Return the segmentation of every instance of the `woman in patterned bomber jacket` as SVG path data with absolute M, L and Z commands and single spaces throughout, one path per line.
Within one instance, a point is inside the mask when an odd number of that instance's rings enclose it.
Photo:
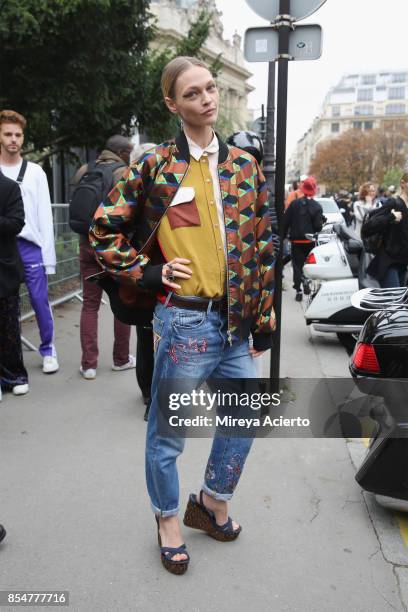
M 96 212 L 90 233 L 90 241 L 103 268 L 117 280 L 137 290 L 156 292 L 157 301 L 153 321 L 155 364 L 146 446 L 146 477 L 148 491 L 158 527 L 162 563 L 171 573 L 182 574 L 188 568 L 189 556 L 182 541 L 178 518 L 179 506 L 179 490 L 176 460 L 184 446 L 184 438 L 177 432 L 176 437 L 162 434 L 158 424 L 158 385 L 163 379 L 194 380 L 194 388 L 208 378 L 257 378 L 253 359 L 271 347 L 271 334 L 274 328 L 273 300 L 274 278 L 274 259 L 265 180 L 254 157 L 238 148 L 226 146 L 212 130 L 218 114 L 219 96 L 212 75 L 203 63 L 195 58 L 180 57 L 169 62 L 162 74 L 162 91 L 167 108 L 182 119 L 183 130 L 176 140 L 156 146 L 130 167 Z M 227 506 L 237 484 L 253 439 L 217 434 L 214 438 L 200 493 L 190 495 L 184 519 L 187 526 L 204 530 L 217 540 L 229 541 L 238 538 L 241 527 L 229 518 Z M 253 348 L 249 348 L 249 333 L 253 339 Z

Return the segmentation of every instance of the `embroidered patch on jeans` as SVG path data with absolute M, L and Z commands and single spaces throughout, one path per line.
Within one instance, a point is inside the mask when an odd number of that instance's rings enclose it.
M 242 460 L 240 454 L 236 454 L 232 456 L 230 462 L 226 465 L 227 477 L 226 476 L 227 484 L 227 492 L 232 493 L 235 489 L 240 477 L 242 470 Z
M 213 462 L 210 459 L 207 464 L 205 475 L 205 480 L 207 481 L 211 481 L 215 479 L 215 470 Z
M 181 360 L 181 362 L 188 363 L 193 360 L 194 356 L 206 352 L 208 347 L 208 342 L 206 338 L 197 339 L 193 338 L 189 338 L 188 343 L 178 343 L 171 345 L 169 351 L 169 355 L 172 360 L 175 364 L 179 364 Z

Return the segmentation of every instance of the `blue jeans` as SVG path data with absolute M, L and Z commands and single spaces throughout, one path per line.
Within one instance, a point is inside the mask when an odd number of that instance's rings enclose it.
M 153 327 L 155 351 L 155 361 L 152 385 L 152 402 L 149 414 L 146 443 L 146 475 L 147 487 L 154 513 L 165 517 L 178 514 L 179 508 L 179 485 L 176 461 L 183 450 L 185 441 L 183 437 L 160 437 L 157 431 L 158 385 L 161 378 L 192 378 L 201 383 L 210 377 L 219 378 L 257 378 L 255 366 L 246 341 L 230 346 L 227 342 L 227 316 L 214 311 L 189 310 L 176 307 L 166 307 L 160 303 L 155 308 Z M 215 434 L 204 477 L 203 491 L 216 500 L 230 500 L 243 469 L 246 458 L 253 442 L 253 438 L 227 437 Z
M 406 280 L 407 266 L 404 264 L 392 264 L 387 270 L 385 275 L 380 284 L 382 288 L 388 288 L 401 287 L 406 285 Z

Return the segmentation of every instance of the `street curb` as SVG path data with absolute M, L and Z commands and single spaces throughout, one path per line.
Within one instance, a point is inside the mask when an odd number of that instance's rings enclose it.
M 373 494 L 363 491 L 362 494 L 366 504 L 367 510 L 375 532 L 378 539 L 381 551 L 386 561 L 396 566 L 408 569 L 408 549 L 403 540 L 398 519 L 398 513 L 384 508 L 377 503 Z M 346 441 L 352 464 L 357 471 L 365 455 L 366 449 L 361 439 L 350 439 Z M 408 601 L 408 574 L 403 573 L 404 595 L 403 601 Z

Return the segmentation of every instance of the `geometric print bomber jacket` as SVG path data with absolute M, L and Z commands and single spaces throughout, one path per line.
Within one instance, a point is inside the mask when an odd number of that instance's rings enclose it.
M 265 179 L 255 159 L 248 153 L 236 147 L 226 145 L 218 136 L 219 145 L 218 173 L 224 213 L 227 250 L 228 339 L 231 344 L 241 341 L 252 334 L 255 350 L 265 350 L 271 347 L 271 334 L 275 327 L 275 319 L 273 307 L 275 257 L 274 253 Z M 133 285 L 135 295 L 138 287 L 152 291 L 156 291 L 161 288 L 161 268 L 164 261 L 156 237 L 158 226 L 178 190 L 189 167 L 190 153 L 185 135 L 182 131 L 175 141 L 167 142 L 150 149 L 136 163 L 132 164 L 96 211 L 90 230 L 89 239 L 101 267 L 119 282 Z

